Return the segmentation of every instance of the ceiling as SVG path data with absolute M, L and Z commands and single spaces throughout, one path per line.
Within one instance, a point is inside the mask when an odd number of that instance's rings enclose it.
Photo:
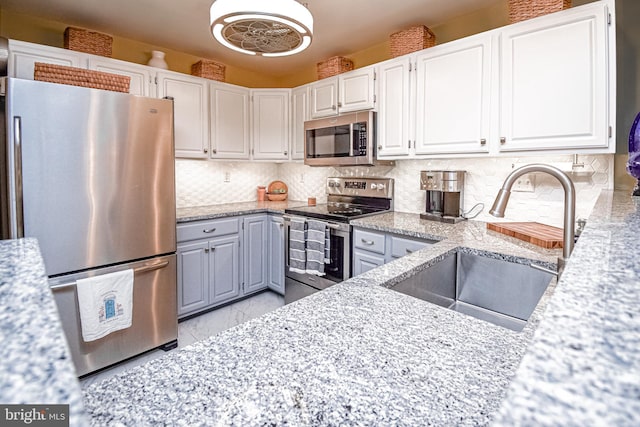
M 419 23 L 433 27 L 457 17 L 496 4 L 497 0 L 304 0 L 314 17 L 314 40 L 306 51 L 294 56 L 278 58 L 267 58 L 250 56 L 228 50 L 217 43 L 209 32 L 209 10 L 212 0 L 28 0 L 0 0 L 1 9 L 37 16 L 71 25 L 91 29 L 206 58 L 217 60 L 236 67 L 260 71 L 275 77 L 289 75 L 303 68 L 335 55 L 347 55 L 386 41 L 391 33 Z

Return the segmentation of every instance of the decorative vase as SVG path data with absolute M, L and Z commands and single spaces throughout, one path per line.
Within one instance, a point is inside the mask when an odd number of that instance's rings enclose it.
M 164 58 L 165 57 L 165 53 L 161 51 L 158 51 L 155 50 L 151 51 L 151 58 L 148 62 L 147 65 L 158 68 L 163 69 L 168 69 L 168 65 Z
M 640 113 L 638 113 L 632 125 L 629 136 L 629 157 L 627 165 L 627 170 L 629 174 L 638 180 L 633 191 L 633 196 L 640 196 Z

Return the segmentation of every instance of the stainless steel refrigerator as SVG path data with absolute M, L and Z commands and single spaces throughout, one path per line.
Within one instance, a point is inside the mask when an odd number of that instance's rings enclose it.
M 50 284 L 57 304 L 77 372 L 81 376 L 157 347 L 171 348 L 177 344 L 175 198 L 173 123 L 173 104 L 171 100 L 148 98 L 107 91 L 26 80 L 4 78 L 2 104 L 2 181 L 2 238 L 34 237 L 38 239 Z M 125 269 L 134 269 L 132 326 L 94 341 L 83 342 L 76 291 L 76 280 Z

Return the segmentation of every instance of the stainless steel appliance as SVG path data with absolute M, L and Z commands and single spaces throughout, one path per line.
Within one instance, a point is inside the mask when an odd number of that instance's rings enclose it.
M 173 104 L 171 100 L 146 98 L 113 92 L 18 79 L 3 79 L 4 96 L 0 98 L 4 124 L 2 155 L 2 238 L 34 237 L 38 239 L 44 261 L 78 375 L 84 375 L 161 345 L 167 348 L 177 345 L 175 198 L 173 128 Z M 91 342 L 84 342 L 81 333 L 75 282 L 79 279 L 125 269 L 134 269 L 132 326 Z
M 464 194 L 463 193 L 465 171 L 421 171 L 421 189 L 426 191 L 426 207 L 425 212 L 420 215 L 421 219 L 426 219 L 449 223 L 456 223 L 465 219 L 462 216 Z
M 335 284 L 351 277 L 351 232 L 352 228 L 349 222 L 354 219 L 387 212 L 393 210 L 393 202 L 394 180 L 389 178 L 335 178 L 328 178 L 326 187 L 327 203 L 286 209 L 284 218 L 285 228 L 285 304 L 289 303 Z M 319 219 L 326 222 L 330 230 L 330 261 L 325 267 L 325 276 L 318 276 L 310 274 L 302 274 L 291 271 L 289 264 L 289 236 L 292 218 L 304 219 L 309 218 Z
M 305 146 L 304 163 L 311 166 L 350 166 L 384 164 L 393 164 L 393 161 L 378 161 L 376 154 L 376 113 L 372 111 L 361 111 L 332 117 L 308 121 L 304 123 L 305 137 Z

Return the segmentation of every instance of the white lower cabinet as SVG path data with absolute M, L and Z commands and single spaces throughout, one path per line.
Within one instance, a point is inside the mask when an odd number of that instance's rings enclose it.
M 235 300 L 268 288 L 284 295 L 284 233 L 282 216 L 263 214 L 229 217 L 212 220 L 195 221 L 177 224 L 177 259 L 178 317 L 185 317 Z
M 395 234 L 356 228 L 353 229 L 353 253 L 352 257 L 353 267 L 353 275 L 356 276 L 370 270 L 413 252 L 425 248 L 437 242 L 426 240 L 401 236 Z

